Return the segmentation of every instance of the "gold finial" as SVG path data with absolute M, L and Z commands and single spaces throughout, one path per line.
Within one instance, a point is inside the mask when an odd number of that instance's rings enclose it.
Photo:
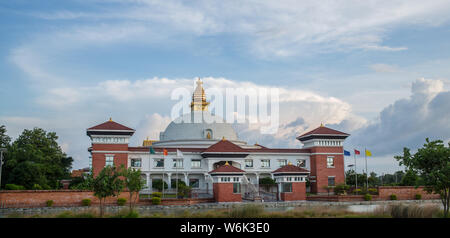
M 229 164 L 227 160 L 225 164 L 227 166 L 229 166 Z
M 321 123 L 320 127 L 324 127 L 323 123 Z
M 191 111 L 208 111 L 208 106 L 210 103 L 206 101 L 206 97 L 204 89 L 202 85 L 203 85 L 203 82 L 202 82 L 199 77 L 196 82 L 197 85 L 192 96 L 192 101 L 190 105 L 191 107 Z
M 112 117 L 110 117 L 109 121 L 112 121 Z
M 292 165 L 292 163 L 290 162 L 288 162 L 288 165 Z
M 223 135 L 222 141 L 225 141 L 226 140 L 224 136 Z

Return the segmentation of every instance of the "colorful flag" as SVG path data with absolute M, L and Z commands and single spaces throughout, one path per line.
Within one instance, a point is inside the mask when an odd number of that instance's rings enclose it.
M 150 148 L 150 154 L 155 154 L 155 151 L 151 145 Z
M 344 156 L 349 156 L 352 154 L 348 151 L 344 150 Z
M 165 149 L 163 149 L 163 155 L 166 156 L 168 155 L 168 151 Z
M 366 149 L 365 151 L 365 155 L 368 156 L 372 156 L 372 155 L 371 151 L 370 151 Z
M 183 153 L 178 149 L 177 150 L 177 157 L 183 157 Z
M 356 155 L 360 155 L 360 151 L 359 151 L 355 149 L 354 148 L 354 152 Z

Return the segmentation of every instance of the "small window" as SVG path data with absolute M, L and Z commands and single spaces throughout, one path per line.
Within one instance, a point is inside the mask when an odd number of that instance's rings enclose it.
M 287 160 L 285 159 L 281 159 L 283 160 L 279 160 L 279 163 L 280 167 L 286 166 L 287 164 Z
M 249 159 L 245 160 L 245 168 L 253 168 L 253 160 Z
M 328 177 L 328 186 L 335 186 L 335 177 Z
M 241 193 L 240 183 L 233 183 L 233 193 Z
M 282 192 L 286 193 L 287 192 L 292 192 L 292 183 L 282 183 Z
M 300 167 L 306 167 L 306 160 L 302 159 L 298 159 L 297 162 L 297 166 Z
M 191 162 L 191 168 L 200 168 L 201 166 L 201 160 L 199 159 L 192 159 Z
M 329 156 L 328 158 L 327 156 L 327 167 L 329 168 L 333 168 L 335 166 L 334 161 L 334 157 Z
M 131 167 L 141 167 L 141 159 L 131 159 Z
M 114 166 L 114 156 L 106 156 L 105 164 L 105 168 L 107 166 Z
M 269 168 L 270 166 L 270 160 L 266 159 L 262 160 L 261 161 L 261 167 L 264 168 Z
M 156 159 L 154 160 L 155 162 L 155 167 L 158 168 L 163 168 L 164 166 L 164 159 Z
M 199 179 L 189 179 L 189 186 L 193 188 L 199 188 Z
M 173 168 L 183 168 L 183 159 L 173 159 Z

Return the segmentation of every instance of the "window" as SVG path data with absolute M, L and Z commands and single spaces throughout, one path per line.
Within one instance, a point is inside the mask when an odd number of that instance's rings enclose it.
M 253 160 L 249 159 L 246 159 L 245 162 L 245 168 L 253 168 Z
M 199 179 L 189 179 L 189 186 L 193 188 L 199 188 Z
M 192 159 L 191 162 L 191 168 L 201 168 L 201 160 L 199 159 Z
M 287 192 L 292 192 L 292 183 L 282 183 L 282 192 L 286 193 Z
M 270 166 L 270 160 L 266 159 L 262 160 L 261 161 L 261 167 L 264 168 L 269 168 Z
M 241 183 L 233 183 L 233 193 L 241 193 L 240 184 Z
M 297 166 L 300 167 L 306 167 L 306 160 L 302 159 L 298 159 L 297 162 Z
M 328 177 L 328 186 L 335 186 L 335 177 Z
M 114 164 L 114 156 L 111 156 L 107 155 L 106 158 L 105 163 L 105 167 L 108 166 L 113 166 Z
M 183 168 L 183 159 L 173 159 L 173 168 Z
M 280 167 L 286 166 L 287 164 L 287 160 L 285 159 L 281 159 L 283 160 L 279 160 L 279 163 Z
M 141 167 L 141 159 L 131 159 L 131 167 Z
M 164 159 L 156 159 L 154 160 L 155 162 L 155 166 L 153 167 L 159 168 L 163 168 L 164 166 Z
M 329 156 L 328 158 L 327 156 L 327 167 L 329 168 L 333 168 L 334 166 L 334 157 Z
M 231 178 L 229 177 L 221 177 L 220 180 L 222 182 L 230 182 L 231 180 Z

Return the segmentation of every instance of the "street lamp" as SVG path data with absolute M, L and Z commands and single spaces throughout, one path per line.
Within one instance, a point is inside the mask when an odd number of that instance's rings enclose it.
M 1 188 L 1 176 L 2 172 L 3 158 L 3 152 L 5 152 L 8 150 L 5 148 L 0 148 L 0 190 Z

